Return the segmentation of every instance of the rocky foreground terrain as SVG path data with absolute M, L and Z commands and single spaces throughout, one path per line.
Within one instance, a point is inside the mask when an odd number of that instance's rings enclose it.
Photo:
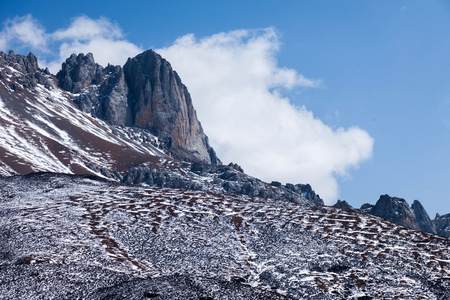
M 448 239 L 399 226 L 372 215 L 357 211 L 238 195 L 117 184 L 92 177 L 43 173 L 0 179 L 0 293 L 3 299 L 147 299 L 373 299 L 450 299 L 450 243 Z
M 328 208 L 309 184 L 267 183 L 248 175 L 236 164 L 223 165 L 210 145 L 196 114 L 188 91 L 168 62 L 153 51 L 149 50 L 129 60 L 124 66 L 98 66 L 91 54 L 74 54 L 63 63 L 61 71 L 55 76 L 40 68 L 34 55 L 25 56 L 0 52 L 0 233 L 0 299 L 342 299 L 450 299 L 450 240 L 442 236 L 450 236 L 450 214 L 430 219 L 422 205 L 416 200 L 410 208 L 404 199 L 382 195 L 375 205 L 367 204 L 356 210 L 343 200 Z

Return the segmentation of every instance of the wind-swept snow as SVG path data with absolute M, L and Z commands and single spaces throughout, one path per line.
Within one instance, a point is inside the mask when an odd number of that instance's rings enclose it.
M 297 299 L 348 299 L 362 296 L 389 299 L 442 299 L 450 297 L 450 240 L 395 225 L 377 217 L 360 212 L 235 195 L 120 185 L 85 178 L 43 174 L 0 180 L 2 202 L 0 206 L 0 227 L 7 235 L 3 235 L 0 264 L 3 270 L 19 266 L 25 270 L 23 274 L 14 274 L 14 281 L 5 281 L 5 273 L 0 273 L 1 292 L 7 300 L 24 294 L 37 296 L 39 289 L 35 290 L 39 276 L 59 277 L 53 273 L 71 266 L 95 267 L 97 276 L 111 272 L 150 281 L 176 276 L 187 277 L 194 281 L 207 278 L 231 284 L 242 284 L 252 289 L 274 293 L 257 299 L 291 297 Z M 50 286 L 47 293 L 64 298 L 71 291 L 80 298 L 97 295 L 107 287 L 98 283 L 93 287 L 90 272 L 76 274 L 78 285 Z M 155 287 L 153 292 L 164 297 L 165 289 Z M 38 272 L 38 277 L 29 276 L 30 272 Z M 118 279 L 112 286 L 122 286 Z M 48 264 L 54 267 L 46 271 Z M 215 295 L 212 289 L 208 296 Z
M 71 95 L 57 87 L 49 74 L 45 85 L 37 83 L 34 87 L 25 89 L 18 82 L 17 78 L 29 76 L 8 66 L 0 69 L 0 126 L 5 129 L 0 132 L 0 151 L 4 158 L 0 167 L 0 174 L 7 175 L 40 171 L 44 171 L 64 173 L 87 173 L 104 176 L 100 169 L 121 171 L 153 159 L 154 156 L 166 156 L 163 152 L 155 147 L 157 139 L 148 132 L 143 130 L 115 127 L 92 117 L 78 109 L 71 100 Z

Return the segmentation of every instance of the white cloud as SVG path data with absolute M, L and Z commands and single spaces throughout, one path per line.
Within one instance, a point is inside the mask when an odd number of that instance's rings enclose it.
M 32 49 L 37 49 L 41 51 L 47 51 L 47 40 L 48 38 L 43 27 L 30 15 L 27 15 L 23 17 L 16 17 L 12 19 L 7 20 L 4 24 L 4 28 L 0 33 L 0 49 L 7 51 L 7 48 L 18 47 L 22 48 L 25 47 L 29 47 Z
M 57 40 L 61 40 L 65 39 L 74 40 L 87 40 L 85 41 L 93 40 L 99 38 L 103 38 L 112 40 L 124 38 L 122 31 L 118 25 L 109 21 L 109 20 L 103 17 L 96 20 L 90 18 L 86 16 L 80 16 L 73 19 L 70 26 L 66 29 L 61 29 L 56 31 L 51 35 Z
M 320 85 L 319 81 L 306 78 L 293 69 L 281 68 L 277 65 L 276 55 L 280 45 L 277 32 L 272 28 L 261 30 L 241 30 L 228 33 L 221 33 L 200 39 L 191 34 L 180 37 L 171 47 L 156 50 L 170 62 L 190 91 L 199 117 L 212 144 L 224 162 L 236 162 L 241 165 L 247 173 L 267 181 L 275 180 L 294 183 L 310 183 L 317 192 L 329 203 L 336 200 L 339 192 L 337 178 L 346 175 L 349 169 L 358 167 L 361 162 L 372 156 L 373 140 L 368 133 L 356 127 L 334 130 L 315 117 L 304 107 L 297 107 L 277 92 L 280 88 L 313 87 Z
M 50 71 L 55 74 L 61 69 L 61 63 L 73 53 L 93 53 L 95 60 L 100 64 L 105 66 L 109 63 L 123 65 L 126 61 L 128 57 L 132 57 L 143 51 L 143 49 L 126 40 L 120 27 L 106 18 L 92 19 L 86 16 L 81 16 L 73 19 L 68 28 L 59 29 L 52 33 L 47 33 L 45 29 L 30 15 L 23 17 L 17 17 L 4 23 L 4 28 L 0 33 L 0 50 L 7 51 L 11 48 L 16 47 L 20 49 L 27 47 L 39 58 L 39 63 L 41 67 L 49 67 Z M 53 51 L 48 51 L 50 47 Z
M 133 57 L 143 51 L 143 49 L 126 40 L 119 26 L 105 18 L 93 19 L 86 16 L 81 16 L 72 20 L 71 24 L 68 28 L 55 31 L 51 36 L 52 39 L 61 43 L 59 47 L 59 58 L 54 62 L 50 63 L 50 70 L 55 73 L 59 70 L 61 62 L 63 61 L 73 53 L 93 53 L 96 62 L 105 67 L 108 63 L 115 65 L 123 65 L 126 61 L 128 57 Z
M 157 51 L 169 60 L 191 92 L 194 104 L 204 128 L 219 156 L 225 162 L 237 162 L 250 174 L 267 181 L 275 180 L 294 183 L 309 183 L 329 203 L 335 200 L 339 192 L 337 178 L 346 175 L 349 169 L 358 167 L 360 163 L 372 155 L 373 139 L 364 131 L 356 127 L 334 130 L 315 117 L 304 107 L 296 107 L 286 98 L 282 96 L 283 89 L 320 87 L 320 81 L 306 78 L 295 70 L 278 66 L 277 55 L 280 47 L 279 36 L 274 28 L 261 30 L 241 30 L 217 34 L 199 39 L 190 33 L 176 40 L 172 46 Z M 68 28 L 63 28 L 49 33 L 30 15 L 7 20 L 0 34 L 0 50 L 7 51 L 8 47 L 16 49 L 28 48 L 36 54 L 42 67 L 48 66 L 52 73 L 56 73 L 60 68 L 62 62 L 73 53 L 93 53 L 96 61 L 102 65 L 113 64 L 124 64 L 127 58 L 140 53 L 143 49 L 126 40 L 120 27 L 106 18 L 92 19 L 85 16 L 74 18 Z

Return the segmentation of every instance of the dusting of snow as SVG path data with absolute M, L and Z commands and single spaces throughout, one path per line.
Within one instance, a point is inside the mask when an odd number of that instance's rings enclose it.
M 379 298 L 438 299 L 432 287 L 450 276 L 450 243 L 447 239 L 397 226 L 377 217 L 360 212 L 296 204 L 284 201 L 203 192 L 119 185 L 87 179 L 69 180 L 55 176 L 47 178 L 38 185 L 29 180 L 18 189 L 13 180 L 20 182 L 20 178 L 3 180 L 1 193 L 6 200 L 1 203 L 0 210 L 9 211 L 8 217 L 0 217 L 0 226 L 17 227 L 14 238 L 23 248 L 13 250 L 14 257 L 30 257 L 38 261 L 50 261 L 54 264 L 78 264 L 91 265 L 126 274 L 156 278 L 177 273 L 210 278 L 240 278 L 249 286 L 296 298 L 347 298 L 368 296 Z

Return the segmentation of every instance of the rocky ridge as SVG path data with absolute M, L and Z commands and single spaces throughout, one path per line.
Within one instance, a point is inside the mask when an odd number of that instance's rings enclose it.
M 266 183 L 245 174 L 237 164 L 222 166 L 218 160 L 215 165 L 197 161 L 193 162 L 177 160 L 165 153 L 169 152 L 163 137 L 154 135 L 147 129 L 136 126 L 126 126 L 134 123 L 128 103 L 131 98 L 123 94 L 128 90 L 123 69 L 117 65 L 104 68 L 96 64 L 91 54 L 73 55 L 67 59 L 58 75 L 59 80 L 38 67 L 36 57 L 31 54 L 27 57 L 11 54 L 1 54 L 0 67 L 0 124 L 4 129 L 5 134 L 0 134 L 0 152 L 3 156 L 0 166 L 0 175 L 25 174 L 38 171 L 80 174 L 90 174 L 122 182 L 155 186 L 242 194 L 288 200 L 300 203 L 309 201 L 323 206 L 323 201 L 309 185 L 293 184 L 282 185 L 276 182 Z M 146 58 L 138 57 L 131 60 L 126 72 L 150 67 L 139 67 L 141 63 L 161 62 L 157 69 L 165 73 L 153 76 L 167 79 L 161 80 L 141 78 L 134 89 L 138 89 L 141 84 L 145 87 L 154 84 L 147 105 L 151 104 L 151 97 L 163 97 L 165 102 L 182 101 L 168 97 L 179 87 L 183 87 L 177 76 L 166 62 L 152 52 L 146 51 Z M 184 98 L 185 108 L 192 107 L 192 103 Z M 196 119 L 195 111 L 191 110 L 192 118 Z M 173 91 L 162 91 L 171 86 Z M 167 110 L 177 110 L 168 106 Z M 168 132 L 174 128 L 161 130 Z M 170 123 L 169 119 L 161 122 Z M 122 112 L 119 107 L 126 108 Z M 186 98 L 188 93 L 184 90 Z
M 63 63 L 61 71 L 57 75 L 60 87 L 72 93 L 74 102 L 84 111 L 113 125 L 142 128 L 148 130 L 154 135 L 158 137 L 161 147 L 173 157 L 185 161 L 202 162 L 215 165 L 221 163 L 209 143 L 197 118 L 188 90 L 182 83 L 180 78 L 168 62 L 152 50 L 148 50 L 128 60 L 123 67 L 109 65 L 105 68 L 95 63 L 92 53 L 78 55 L 74 54 Z
M 84 299 L 309 299 L 448 299 L 450 295 L 450 243 L 448 239 L 399 226 L 375 216 L 358 211 L 238 195 L 118 184 L 90 177 L 55 174 L 34 174 L 0 179 L 0 294 L 3 299 L 33 298 Z
M 226 193 L 247 195 L 306 204 L 324 205 L 323 200 L 314 191 L 309 184 L 289 184 L 283 185 L 277 182 L 266 183 L 256 178 L 250 176 L 244 173 L 241 167 L 236 164 L 231 163 L 228 165 L 210 165 L 198 163 L 191 163 L 176 161 L 171 161 L 161 157 L 159 160 L 151 163 L 146 163 L 129 169 L 124 175 L 121 181 L 129 184 L 142 184 L 153 186 L 191 190 L 199 190 L 220 193 Z
M 381 195 L 375 205 L 369 204 L 370 203 L 363 204 L 359 210 L 368 213 L 379 216 L 393 223 L 412 229 L 421 230 L 421 231 L 446 237 L 450 237 L 450 214 L 441 216 L 438 214 L 434 220 L 431 220 L 425 209 L 419 201 L 416 199 L 410 207 L 404 199 L 387 195 Z M 344 203 L 340 201 L 334 205 L 337 207 L 346 208 Z

